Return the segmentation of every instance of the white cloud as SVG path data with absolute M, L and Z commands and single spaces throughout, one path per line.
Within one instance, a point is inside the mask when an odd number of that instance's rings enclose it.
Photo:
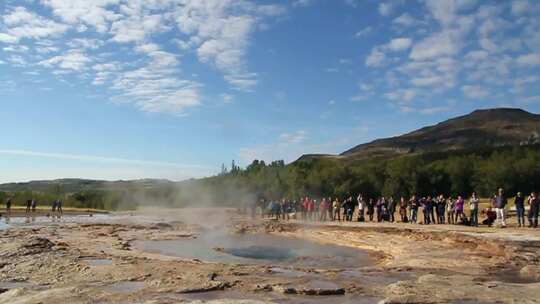
M 67 31 L 69 27 L 68 26 L 40 16 L 33 12 L 29 11 L 23 7 L 16 7 L 10 11 L 7 15 L 4 16 L 4 24 L 8 27 L 7 32 L 7 36 L 4 36 L 4 40 L 9 40 L 13 41 L 14 37 L 17 41 L 24 38 L 37 39 L 53 36 L 52 37 L 60 35 Z
M 365 65 L 369 67 L 376 67 L 381 66 L 384 62 L 386 58 L 386 55 L 381 51 L 378 48 L 374 47 L 368 56 L 365 61 Z
M 517 61 L 518 64 L 528 66 L 533 66 L 540 65 L 540 53 L 532 53 L 530 54 L 522 55 L 518 57 L 516 61 Z
M 292 4 L 293 7 L 305 7 L 309 6 L 313 4 L 314 0 L 294 0 Z
M 0 33 L 0 42 L 5 43 L 16 43 L 18 39 L 17 38 L 17 37 L 4 33 Z
M 487 97 L 490 93 L 480 86 L 476 85 L 465 85 L 461 87 L 463 94 L 467 97 L 473 99 L 481 99 Z
M 528 2 L 530 1 L 522 0 L 513 0 L 511 6 L 511 10 L 512 14 L 519 15 L 521 15 L 525 13 L 530 10 L 531 6 L 532 5 Z
M 363 36 L 367 35 L 373 31 L 373 28 L 370 26 L 368 26 L 364 28 L 355 33 L 355 37 L 359 38 Z
M 305 141 L 307 136 L 307 132 L 303 130 L 301 130 L 291 133 L 284 133 L 279 136 L 279 140 L 282 142 L 287 143 L 299 143 Z
M 393 20 L 393 23 L 403 26 L 410 26 L 416 23 L 417 21 L 417 20 L 407 13 L 405 13 L 401 15 Z
M 380 15 L 384 16 L 388 16 L 393 13 L 393 8 L 391 3 L 386 3 L 380 2 L 378 6 L 378 11 Z
M 41 0 L 41 3 L 51 8 L 53 12 L 53 14 L 59 17 L 65 22 L 74 25 L 79 25 L 78 29 L 83 32 L 87 29 L 85 25 L 92 26 L 97 31 L 103 33 L 108 31 L 111 22 L 120 18 L 121 16 L 108 9 L 107 8 L 113 5 L 119 4 L 121 0 L 71 0 L 67 1 L 63 0 Z
M 457 54 L 461 48 L 460 41 L 456 39 L 449 31 L 437 33 L 426 38 L 413 46 L 412 50 L 410 54 L 410 58 L 414 60 L 427 60 L 436 58 L 444 56 L 451 56 Z
M 226 93 L 222 93 L 224 94 L 221 94 L 221 96 L 223 103 L 228 104 L 232 103 L 234 100 L 234 96 L 230 94 Z
M 88 63 L 92 62 L 92 59 L 88 57 L 85 53 L 80 50 L 76 49 L 72 49 L 61 55 L 52 57 L 46 60 L 41 61 L 37 64 L 47 67 L 58 67 L 65 70 L 81 71 L 81 70 L 85 69 Z
M 392 51 L 403 51 L 409 49 L 412 43 L 412 40 L 409 38 L 394 38 L 396 39 L 392 39 L 387 45 L 387 48 Z

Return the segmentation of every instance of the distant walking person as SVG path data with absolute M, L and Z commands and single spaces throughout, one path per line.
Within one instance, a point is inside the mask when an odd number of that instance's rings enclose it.
M 502 228 L 506 228 L 506 218 L 505 209 L 507 202 L 507 200 L 504 194 L 504 192 L 502 188 L 500 188 L 499 187 L 497 196 L 495 196 L 494 201 L 495 207 L 495 211 L 497 215 L 497 219 Z
M 57 206 L 57 200 L 53 200 L 52 202 L 52 206 L 51 210 L 53 214 L 56 210 Z
M 473 192 L 471 198 L 469 202 L 470 214 L 470 220 L 471 226 L 478 226 L 478 216 L 479 204 L 479 200 L 477 197 L 475 192 Z
M 35 213 L 36 211 L 37 206 L 37 202 L 34 198 L 31 202 L 31 205 L 32 213 Z
M 11 207 L 12 203 L 10 198 L 8 198 L 6 202 L 6 212 L 8 216 L 11 214 Z
M 26 211 L 24 212 L 29 213 L 30 213 L 31 210 L 32 200 L 30 199 L 26 201 Z
M 528 199 L 529 210 L 528 217 L 529 223 L 529 227 L 532 227 L 537 228 L 538 226 L 538 220 L 540 208 L 540 200 L 535 192 L 532 192 Z
M 518 223 L 518 227 L 524 227 L 525 225 L 525 204 L 524 202 L 525 200 L 521 192 L 518 192 L 514 201 Z

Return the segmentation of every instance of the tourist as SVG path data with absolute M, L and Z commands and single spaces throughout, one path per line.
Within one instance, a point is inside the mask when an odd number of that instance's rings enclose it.
M 535 192 L 532 192 L 528 199 L 529 210 L 528 215 L 529 227 L 532 227 L 537 228 L 538 226 L 538 220 L 540 208 L 540 200 Z
M 438 219 L 437 223 L 440 224 L 445 224 L 445 216 L 446 204 L 446 200 L 442 194 L 438 197 L 437 204 L 436 206 Z
M 490 227 L 492 226 L 492 225 L 495 221 L 497 217 L 497 216 L 496 212 L 492 210 L 492 208 L 491 206 L 486 209 L 485 209 L 481 212 L 487 217 L 481 223 Z
M 393 198 L 394 197 L 390 197 L 388 201 L 388 205 L 389 221 L 394 223 L 395 219 L 396 203 Z
M 347 220 L 351 222 L 352 221 L 355 208 L 355 204 L 353 199 L 352 196 L 348 198 L 348 203 L 346 212 L 347 218 Z
M 463 196 L 458 196 L 457 200 L 455 201 L 454 210 L 454 215 L 455 217 L 454 224 L 459 224 L 464 222 L 464 205 L 465 203 L 463 198 L 461 197 Z
M 417 223 L 417 214 L 419 206 L 418 201 L 416 197 L 416 195 L 413 195 L 409 201 L 410 217 L 410 222 L 413 223 Z
M 36 212 L 37 204 L 37 200 L 33 199 L 31 202 L 31 205 L 32 213 L 35 213 Z
M 324 222 L 325 221 L 327 220 L 327 212 L 328 206 L 326 200 L 326 198 L 322 198 L 321 202 L 319 206 L 319 210 L 320 214 L 319 220 Z
M 518 227 L 524 227 L 525 225 L 525 206 L 524 202 L 525 200 L 521 192 L 518 192 L 514 201 L 516 212 L 518 223 Z
M 365 203 L 361 194 L 359 194 L 357 198 L 358 208 L 358 214 L 357 218 L 359 222 L 363 222 L 365 221 L 364 214 Z
M 59 199 L 57 202 L 57 211 L 61 214 L 63 214 L 62 203 L 61 199 L 60 201 Z
M 502 188 L 500 188 L 499 187 L 497 196 L 494 199 L 495 207 L 495 211 L 497 215 L 497 219 L 501 227 L 504 228 L 506 227 L 506 218 L 505 209 L 507 202 L 507 200 L 504 194 L 504 192 Z
M 337 217 L 338 222 L 339 221 L 341 221 L 341 203 L 337 197 L 336 197 L 332 204 L 333 208 L 333 214 L 332 220 L 335 221 Z
M 382 214 L 383 216 L 383 206 L 386 205 L 386 202 L 384 197 L 380 197 L 376 204 L 377 222 L 379 222 L 383 221 Z
M 375 205 L 374 206 L 374 202 L 372 198 L 370 198 L 367 204 L 367 212 L 370 222 L 372 222 L 373 221 Z
M 32 200 L 30 199 L 26 201 L 26 211 L 25 211 L 27 214 L 30 213 L 31 210 Z
M 475 192 L 473 192 L 471 197 L 469 201 L 470 217 L 470 222 L 471 226 L 478 226 L 478 218 L 479 200 Z
M 429 199 L 427 199 L 424 197 L 422 198 L 421 198 L 419 202 L 422 207 L 423 217 L 424 221 L 423 222 L 424 225 L 429 225 L 430 223 L 430 216 Z
M 309 220 L 315 220 L 315 208 L 316 202 L 315 200 L 310 198 L 308 201 L 308 212 Z
M 450 197 L 448 197 L 446 204 L 447 222 L 449 224 L 454 224 L 454 219 L 455 209 L 454 211 L 455 205 L 455 201 Z
M 12 203 L 11 198 L 8 198 L 6 202 L 6 213 L 8 217 L 11 213 L 11 207 Z
M 408 222 L 407 211 L 407 202 L 404 197 L 401 197 L 400 199 L 399 208 L 400 206 L 399 213 L 401 218 L 401 222 L 406 223 Z

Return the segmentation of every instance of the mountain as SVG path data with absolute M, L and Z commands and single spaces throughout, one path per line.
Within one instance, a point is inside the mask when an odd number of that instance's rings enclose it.
M 161 179 L 144 179 L 124 181 L 123 180 L 115 181 L 94 180 L 71 178 L 66 179 L 48 180 L 42 180 L 25 182 L 0 184 L 0 191 L 23 191 L 27 190 L 38 191 L 48 191 L 55 187 L 59 187 L 65 192 L 70 193 L 88 190 L 98 190 L 130 188 L 136 187 L 138 189 L 150 188 L 162 185 L 174 184 L 174 182 Z
M 540 143 L 540 115 L 514 108 L 495 108 L 491 109 L 476 110 L 469 114 L 444 121 L 435 125 L 422 128 L 418 130 L 399 136 L 375 140 L 371 142 L 358 145 L 342 153 L 338 156 L 324 155 L 304 155 L 298 160 L 306 160 L 315 158 L 326 157 L 353 159 L 358 159 L 376 157 L 392 157 L 400 155 L 430 152 L 437 152 L 488 147 L 496 147 L 516 145 L 536 144 Z

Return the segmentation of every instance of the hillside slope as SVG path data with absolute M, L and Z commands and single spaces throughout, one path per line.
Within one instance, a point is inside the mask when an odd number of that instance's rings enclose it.
M 512 145 L 534 144 L 540 142 L 540 115 L 531 113 L 521 109 L 505 108 L 498 108 L 494 109 L 477 110 L 469 114 L 444 121 L 436 125 L 427 127 L 399 136 L 377 140 L 356 146 L 339 155 L 348 158 L 359 158 L 381 156 L 394 156 L 404 154 L 447 151 L 485 147 L 496 147 Z

